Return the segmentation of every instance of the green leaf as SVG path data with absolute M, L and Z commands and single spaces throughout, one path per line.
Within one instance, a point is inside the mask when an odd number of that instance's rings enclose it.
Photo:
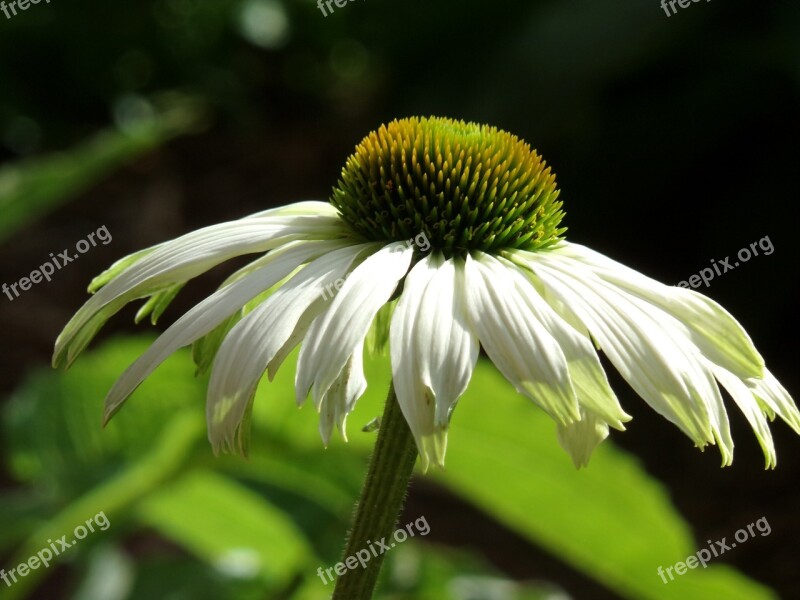
M 225 574 L 241 578 L 262 578 L 273 588 L 283 586 L 294 573 L 306 569 L 312 569 L 316 562 L 309 546 L 300 532 L 286 515 L 252 491 L 231 480 L 207 471 L 195 471 L 144 500 L 137 511 L 144 524 L 155 528 L 163 535 L 180 544 Z
M 693 541 L 690 528 L 671 503 L 667 488 L 647 475 L 636 459 L 606 442 L 597 450 L 587 468 L 577 471 L 556 441 L 554 422 L 517 393 L 489 363 L 480 362 L 469 388 L 454 414 L 445 471 L 433 474 L 437 480 L 520 534 L 628 599 L 705 600 L 712 598 L 751 600 L 777 598 L 771 591 L 730 568 L 717 564 L 691 570 L 665 585 L 657 573 L 658 566 L 667 568 L 695 553 L 702 546 Z
M 135 391 L 124 408 L 106 428 L 101 427 L 104 397 L 115 381 L 124 371 L 152 342 L 152 336 L 137 338 L 117 338 L 86 354 L 66 373 L 44 368 L 31 372 L 3 409 L 3 438 L 12 472 L 21 481 L 44 485 L 55 493 L 55 500 L 62 502 L 111 477 L 123 463 L 136 460 L 149 451 L 173 416 L 187 411 L 203 422 L 205 381 L 192 378 L 193 369 L 188 351 L 181 351 L 169 359 Z
M 577 472 L 556 440 L 555 424 L 538 409 L 516 393 L 488 362 L 480 362 L 468 391 L 454 414 L 445 471 L 430 471 L 429 476 L 539 546 L 626 598 L 693 599 L 717 598 L 758 600 L 776 597 L 770 591 L 728 567 L 712 562 L 707 569 L 694 569 L 665 585 L 656 572 L 688 557 L 705 545 L 693 542 L 690 528 L 669 501 L 668 491 L 645 473 L 636 460 L 607 441 L 598 449 L 588 467 Z M 149 522 L 167 531 L 179 504 L 193 518 L 179 519 L 168 535 L 214 565 L 220 555 L 219 545 L 232 548 L 235 541 L 217 541 L 224 518 L 233 518 L 231 506 L 247 506 L 246 527 L 235 525 L 231 538 L 248 545 L 254 543 L 247 533 L 251 519 L 263 523 L 281 521 L 268 548 L 255 550 L 259 567 L 275 548 L 288 548 L 284 574 L 319 566 L 302 562 L 311 554 L 299 531 L 303 529 L 325 556 L 337 552 L 344 530 L 342 523 L 348 517 L 364 468 L 376 434 L 359 430 L 381 412 L 389 381 L 387 359 L 365 361 L 369 388 L 349 419 L 350 445 L 337 436 L 324 452 L 318 433 L 318 415 L 309 403 L 299 412 L 294 405 L 294 357 L 290 357 L 273 382 L 264 381 L 257 394 L 253 412 L 252 462 L 233 457 L 214 459 L 201 451 L 202 464 L 266 490 L 272 504 L 266 504 L 253 492 L 218 475 L 209 475 L 223 490 L 189 503 L 187 497 L 210 486 L 176 484 Z M 13 438 L 15 472 L 31 481 L 65 480 L 69 473 L 92 473 L 94 479 L 73 484 L 80 489 L 109 477 L 103 470 L 144 453 L 154 439 L 154 423 L 176 411 L 201 412 L 205 384 L 192 380 L 188 352 L 182 352 L 159 369 L 137 392 L 112 425 L 120 428 L 108 442 L 96 436 L 102 394 L 127 364 L 146 347 L 143 341 L 121 340 L 77 362 L 75 370 L 50 382 L 37 377 L 13 403 L 6 433 Z M 301 496 L 319 508 L 292 511 L 288 503 Z M 204 514 L 207 507 L 216 507 L 217 516 Z M 275 577 L 274 572 L 259 573 L 260 577 Z
M 102 527 L 93 531 L 92 541 L 96 541 L 114 524 L 119 525 L 129 508 L 140 499 L 180 472 L 192 449 L 196 444 L 203 423 L 190 413 L 175 415 L 164 428 L 163 436 L 143 456 L 113 477 L 88 491 L 83 495 L 66 504 L 58 513 L 36 527 L 16 553 L 10 564 L 21 564 L 40 549 L 45 548 L 51 539 L 58 539 L 60 535 L 68 536 L 75 526 L 87 523 L 87 517 Z M 45 570 L 33 570 L 6 592 L 8 600 L 23 598 L 45 574 Z M 81 543 L 80 548 L 89 548 L 89 540 Z M 101 514 L 105 517 L 101 522 L 98 518 Z M 103 521 L 108 524 L 102 529 Z
M 427 475 L 537 545 L 625 598 L 671 600 L 705 600 L 712 598 L 755 600 L 776 598 L 772 591 L 725 565 L 711 563 L 706 569 L 697 568 L 664 585 L 657 572 L 659 566 L 667 567 L 685 559 L 706 545 L 693 541 L 691 529 L 670 501 L 668 489 L 645 472 L 636 459 L 607 441 L 600 446 L 585 469 L 577 470 L 557 441 L 555 423 L 529 401 L 518 394 L 488 361 L 480 360 L 467 392 L 454 412 L 444 472 L 433 469 Z M 317 430 L 318 416 L 310 405 L 297 412 L 293 404 L 294 356 L 288 359 L 273 382 L 263 381 L 254 403 L 254 423 L 298 449 L 309 450 L 321 444 Z M 336 435 L 327 449 L 367 453 L 374 443 L 375 433 L 364 433 L 359 429 L 380 413 L 390 379 L 387 359 L 365 359 L 365 372 L 370 385 L 348 420 L 351 444 L 346 444 Z M 259 432 L 253 434 L 253 447 L 263 444 Z

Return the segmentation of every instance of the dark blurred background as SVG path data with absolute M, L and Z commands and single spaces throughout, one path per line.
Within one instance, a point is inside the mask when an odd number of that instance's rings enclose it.
M 106 224 L 114 243 L 96 248 L 13 303 L 0 295 L 0 392 L 9 394 L 32 368 L 47 365 L 56 334 L 85 298 L 86 285 L 102 268 L 129 252 L 203 226 L 297 200 L 326 198 L 348 154 L 365 134 L 389 119 L 412 115 L 440 115 L 492 124 L 522 136 L 543 155 L 558 175 L 570 241 L 583 243 L 671 285 L 769 235 L 775 253 L 754 258 L 700 289 L 725 306 L 748 330 L 773 372 L 798 399 L 798 263 L 797 206 L 800 121 L 800 4 L 789 0 L 764 3 L 740 0 L 693 3 L 668 18 L 656 0 L 480 2 L 354 1 L 325 17 L 310 0 L 99 2 L 52 0 L 0 21 L 0 211 L 0 221 L 17 217 L 17 206 L 36 201 L 39 208 L 0 240 L 0 282 L 16 282 L 48 257 Z M 779 468 L 765 473 L 760 450 L 744 418 L 731 409 L 736 453 L 734 466 L 721 470 L 715 448 L 700 455 L 678 430 L 649 410 L 618 377 L 611 377 L 624 408 L 635 417 L 625 433 L 611 435 L 620 446 L 641 457 L 646 470 L 666 484 L 677 507 L 691 523 L 700 545 L 767 514 L 773 531 L 764 543 L 745 546 L 721 559 L 790 598 L 800 597 L 798 570 L 800 439 L 782 422 L 773 425 Z M 431 534 L 444 544 L 480 548 L 492 564 L 514 579 L 552 579 L 579 598 L 617 597 L 430 483 L 421 480 L 413 489 L 407 511 L 434 516 L 440 525 Z M 168 323 L 219 283 L 210 277 L 189 287 L 166 316 Z M 26 196 L 25 166 L 65 184 L 70 194 L 47 190 Z M 139 140 L 106 156 L 93 146 L 116 134 Z M 134 329 L 130 309 L 110 323 L 99 338 Z M 1 485 L 9 490 L 17 484 L 5 473 Z

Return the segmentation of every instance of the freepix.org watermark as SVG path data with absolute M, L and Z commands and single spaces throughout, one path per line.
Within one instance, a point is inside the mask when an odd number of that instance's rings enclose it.
M 326 17 L 334 12 L 333 4 L 337 7 L 342 8 L 346 6 L 348 2 L 352 2 L 356 0 L 317 0 L 317 5 L 319 9 L 322 13 L 324 17 Z M 328 7 L 326 12 L 325 7 Z
M 756 521 L 736 531 L 734 535 L 735 541 L 728 543 L 726 537 L 714 542 L 707 540 L 708 548 L 701 549 L 686 559 L 666 568 L 659 566 L 656 572 L 665 584 L 669 583 L 666 576 L 669 575 L 669 581 L 674 581 L 673 569 L 677 575 L 682 575 L 701 564 L 704 569 L 712 558 L 717 558 L 727 551 L 755 537 L 756 529 L 763 537 L 771 534 L 771 528 L 766 517 L 762 517 Z
M 710 267 L 702 268 L 699 273 L 691 276 L 688 280 L 681 281 L 677 285 L 684 288 L 697 288 L 703 283 L 706 287 L 710 287 L 710 282 L 717 276 L 719 276 L 739 266 L 743 263 L 748 262 L 751 258 L 759 256 L 759 247 L 765 256 L 771 255 L 774 251 L 774 247 L 768 235 L 755 242 L 752 242 L 749 247 L 744 247 L 740 249 L 735 258 L 739 258 L 731 265 L 731 257 L 727 256 L 723 259 L 719 261 L 711 258 L 713 269 Z
M 674 6 L 677 4 L 680 8 L 687 8 L 694 2 L 699 2 L 702 0 L 661 0 L 661 7 L 665 12 L 668 18 L 669 17 L 677 13 L 678 9 Z M 712 0 L 706 0 L 706 2 L 710 2 Z
M 10 285 L 2 283 L 2 292 L 12 301 L 20 296 L 20 291 L 27 291 L 35 284 L 39 283 L 44 279 L 49 282 L 54 273 L 73 261 L 93 247 L 97 246 L 98 241 L 104 245 L 109 244 L 113 238 L 104 224 L 95 232 L 90 233 L 86 238 L 77 242 L 75 246 L 76 254 L 70 254 L 70 250 L 66 249 L 57 255 L 50 253 L 50 260 L 41 265 L 26 277 L 22 277 L 19 281 Z
M 397 529 L 391 537 L 395 540 L 387 543 L 385 538 L 375 542 L 367 541 L 369 549 L 364 548 L 356 552 L 355 556 L 348 556 L 343 561 L 323 571 L 322 567 L 318 567 L 317 574 L 325 585 L 334 580 L 333 571 L 337 576 L 342 576 L 349 570 L 353 570 L 359 567 L 364 568 L 371 559 L 387 552 L 398 544 L 402 543 L 410 537 L 415 537 L 415 530 L 423 536 L 427 535 L 430 531 L 430 527 L 425 517 L 421 516 L 412 523 L 407 524 L 405 528 Z
M 44 547 L 26 561 L 9 570 L 0 569 L 0 579 L 9 587 L 18 582 L 19 578 L 25 578 L 32 570 L 36 570 L 42 567 L 47 568 L 52 560 L 77 543 L 98 529 L 104 531 L 110 527 L 110 523 L 103 510 L 81 524 L 76 526 L 73 531 L 73 540 L 67 540 L 68 533 L 55 540 L 50 539 L 46 540 L 48 545 Z
M 4 0 L 0 2 L 0 9 L 5 15 L 7 19 L 10 19 L 17 14 L 17 9 L 24 11 L 28 9 L 31 4 L 39 4 L 41 0 L 14 0 L 8 3 Z M 43 0 L 48 4 L 49 4 L 51 0 Z M 10 9 L 11 14 L 8 13 Z

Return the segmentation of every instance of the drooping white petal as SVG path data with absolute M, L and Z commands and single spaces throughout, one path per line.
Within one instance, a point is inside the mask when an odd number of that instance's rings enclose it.
M 280 367 L 289 355 L 305 337 L 309 328 L 313 322 L 321 312 L 327 308 L 327 304 L 318 306 L 314 304 L 306 310 L 300 318 L 294 330 L 282 347 L 277 352 L 268 365 L 267 374 L 269 381 L 273 381 Z
M 763 403 L 763 408 L 773 414 L 777 414 L 796 432 L 800 435 L 800 413 L 797 406 L 786 389 L 780 383 L 769 370 L 765 370 L 763 378 L 748 378 L 744 382 L 757 399 Z
M 660 414 L 678 426 L 701 448 L 707 443 L 719 442 L 724 464 L 729 464 L 732 454 L 732 444 L 725 410 L 717 387 L 707 367 L 701 363 L 699 351 L 676 325 L 675 319 L 655 306 L 628 294 L 602 281 L 577 261 L 565 264 L 562 259 L 552 260 L 546 251 L 532 255 L 525 263 L 560 302 L 581 320 L 617 369 L 636 392 Z
M 301 318 L 308 311 L 312 311 L 311 318 L 316 316 L 327 306 L 323 298 L 327 288 L 345 276 L 352 263 L 364 252 L 376 246 L 373 244 L 362 244 L 334 250 L 312 261 L 267 299 L 255 308 L 233 327 L 221 345 L 214 363 L 208 391 L 207 412 L 209 438 L 216 451 L 233 443 L 238 426 L 265 370 L 297 329 Z M 310 325 L 311 320 L 306 320 L 305 329 L 301 333 Z
M 571 324 L 559 315 L 540 294 L 534 284 L 532 273 L 501 257 L 496 260 L 507 267 L 509 275 L 525 307 L 545 328 L 558 343 L 567 361 L 570 379 L 576 391 L 579 403 L 602 420 L 619 430 L 625 430 L 623 423 L 632 419 L 622 408 L 608 381 L 607 377 L 585 328 L 579 323 Z
M 179 348 L 189 344 L 207 333 L 250 300 L 279 281 L 301 264 L 322 254 L 341 247 L 342 241 L 321 241 L 292 244 L 271 253 L 272 260 L 249 276 L 219 290 L 199 303 L 168 328 L 123 374 L 108 393 L 105 404 L 105 422 L 109 419 L 136 388 L 154 369 Z
M 624 289 L 628 292 L 651 303 L 672 315 L 689 331 L 692 341 L 708 359 L 742 378 L 761 376 L 764 362 L 745 330 L 723 307 L 709 298 L 695 291 L 663 284 L 582 245 L 564 242 L 550 252 L 554 256 L 561 256 L 572 261 L 578 261 L 602 279 Z
M 121 273 L 129 267 L 154 251 L 160 244 L 137 251 L 137 252 L 126 256 L 116 261 L 109 267 L 93 279 L 90 283 L 87 290 L 91 294 L 95 293 L 110 281 L 117 277 Z
M 283 216 L 316 215 L 323 216 L 336 217 L 340 214 L 337 209 L 327 201 L 311 201 L 302 201 L 261 211 L 250 215 L 244 218 L 257 218 L 265 216 Z
M 395 308 L 390 327 L 390 346 L 394 388 L 400 408 L 415 438 L 424 470 L 431 461 L 443 466 L 447 429 L 453 408 L 468 386 L 477 358 L 479 349 L 477 338 L 470 330 L 467 322 L 463 263 L 452 259 L 445 260 L 439 253 L 427 256 L 415 265 L 406 278 L 403 292 Z
M 324 395 L 354 352 L 358 344 L 362 343 L 376 313 L 391 297 L 400 281 L 408 270 L 414 250 L 400 241 L 384 247 L 369 257 L 351 273 L 325 313 L 315 320 L 306 336 L 299 355 L 296 376 L 296 391 L 298 402 L 302 402 L 313 385 L 313 399 L 318 408 Z
M 477 253 L 475 260 L 467 255 L 465 269 L 468 313 L 472 328 L 477 334 L 481 344 L 494 364 L 519 392 L 533 400 L 558 422 L 566 425 L 581 418 L 576 393 L 570 380 L 567 361 L 559 344 L 534 315 L 515 286 L 510 270 L 496 259 L 484 253 Z
M 774 468 L 776 464 L 776 455 L 772 436 L 767 420 L 752 391 L 735 375 L 723 368 L 713 364 L 709 364 L 714 375 L 721 384 L 725 387 L 752 427 L 765 455 L 766 468 Z
M 479 342 L 476 334 L 469 329 L 466 302 L 466 280 L 463 263 L 447 259 L 433 273 L 425 293 L 422 309 L 418 315 L 417 338 L 420 345 L 421 374 L 423 381 L 434 393 L 436 403 L 435 426 L 447 427 L 456 403 L 466 390 L 472 375 L 479 353 Z M 423 350 L 422 343 L 426 329 L 434 335 L 427 342 L 428 348 Z
M 346 428 L 346 418 L 353 409 L 356 402 L 366 391 L 367 383 L 363 370 L 363 343 L 359 343 L 339 375 L 334 381 L 324 396 L 320 405 L 320 420 L 319 429 L 324 445 L 328 446 L 334 425 L 338 428 L 345 441 L 347 441 Z
M 557 424 L 557 437 L 560 444 L 570 455 L 576 468 L 586 467 L 594 450 L 609 434 L 608 424 L 595 415 L 582 409 L 581 420 L 567 425 Z
M 106 320 L 128 302 L 134 299 L 147 296 L 194 277 L 231 258 L 248 253 L 263 252 L 295 240 L 320 239 L 343 237 L 346 233 L 338 217 L 300 215 L 247 218 L 203 228 L 157 246 L 152 251 L 136 254 L 137 258 L 111 280 L 107 282 L 78 310 L 57 339 L 53 359 L 53 365 L 71 364 Z M 102 316 L 101 323 L 97 320 L 98 315 Z

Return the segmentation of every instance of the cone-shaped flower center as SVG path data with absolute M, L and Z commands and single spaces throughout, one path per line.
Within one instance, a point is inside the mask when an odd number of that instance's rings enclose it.
M 451 255 L 473 250 L 494 251 L 506 248 L 536 250 L 554 243 L 566 229 L 558 227 L 563 216 L 554 174 L 537 153 L 518 137 L 493 127 L 443 118 L 414 118 L 394 121 L 367 135 L 348 159 L 330 200 L 350 225 L 365 238 L 376 241 L 404 241 L 424 233 L 433 247 Z

